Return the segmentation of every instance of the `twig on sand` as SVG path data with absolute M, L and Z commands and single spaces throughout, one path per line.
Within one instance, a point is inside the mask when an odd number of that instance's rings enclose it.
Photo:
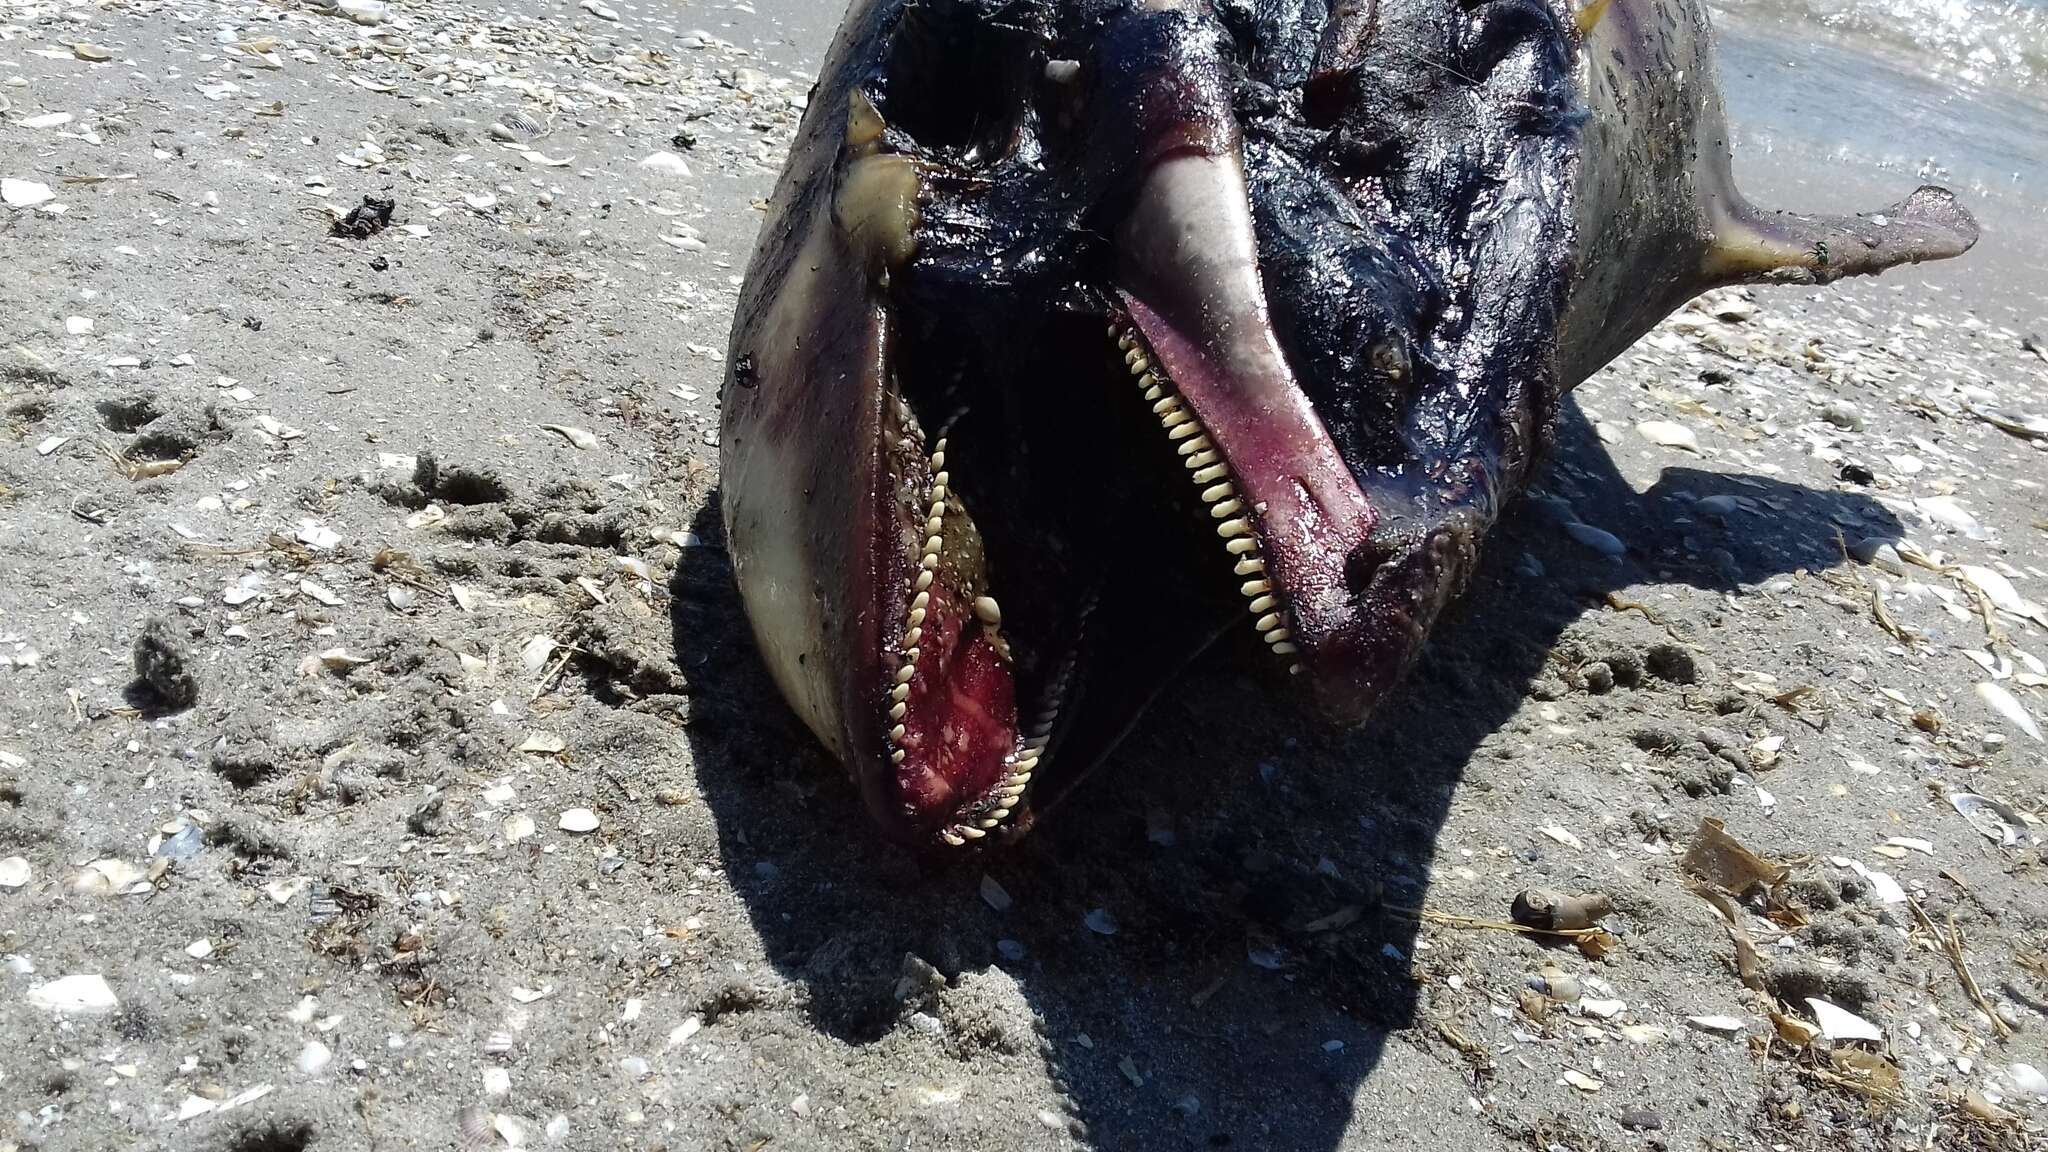
M 1909 897 L 1908 904 L 1918 922 L 1937 942 L 1949 960 L 1967 996 L 1977 1008 L 1987 1016 L 1994 1030 L 2001 1039 L 2010 1038 L 2012 1031 L 1981 991 L 1969 969 L 1964 953 L 1962 934 L 1952 915 L 1948 919 L 1945 930 L 1936 926 L 1917 900 Z

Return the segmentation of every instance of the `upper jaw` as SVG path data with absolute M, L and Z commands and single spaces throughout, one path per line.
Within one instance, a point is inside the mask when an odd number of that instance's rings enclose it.
M 1148 172 L 1118 237 L 1121 295 L 1148 358 L 1184 401 L 1228 468 L 1228 513 L 1249 525 L 1250 546 L 1237 554 L 1257 557 L 1271 591 L 1251 604 L 1260 633 L 1310 685 L 1323 711 L 1342 722 L 1361 722 L 1384 687 L 1397 676 L 1464 565 L 1456 561 L 1469 550 L 1469 534 L 1435 531 L 1412 549 L 1374 537 L 1384 518 L 1367 496 L 1295 377 L 1274 331 L 1261 278 L 1242 165 L 1237 155 L 1188 152 L 1160 159 Z

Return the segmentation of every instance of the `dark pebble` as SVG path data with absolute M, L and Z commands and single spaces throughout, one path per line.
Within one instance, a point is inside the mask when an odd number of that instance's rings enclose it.
M 1632 1110 L 1623 1114 L 1619 1119 L 1620 1126 L 1632 1131 L 1642 1131 L 1659 1130 L 1662 1126 L 1662 1119 L 1657 1113 L 1646 1110 Z

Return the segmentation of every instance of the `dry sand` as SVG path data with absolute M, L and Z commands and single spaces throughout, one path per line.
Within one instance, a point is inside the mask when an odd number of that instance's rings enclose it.
M 1716 298 L 1668 324 L 1578 393 L 1538 495 L 1512 509 L 1472 590 L 1408 686 L 1365 734 L 1325 732 L 1224 652 L 1187 673 L 1107 767 L 1020 852 L 957 869 L 927 868 L 875 842 L 850 790 L 783 709 L 752 653 L 718 543 L 715 397 L 735 280 L 832 19 L 813 10 L 349 0 L 356 15 L 258 3 L 0 4 L 0 176 L 47 186 L 54 199 L 0 213 L 0 955 L 0 1149 L 659 1148 L 767 1149 L 2024 1148 L 2048 1118 L 2048 902 L 2042 892 L 2044 593 L 2043 451 L 1983 418 L 2047 411 L 2048 363 L 2020 347 L 2048 312 L 2030 286 L 1980 293 L 1973 269 L 2040 267 L 2039 232 L 1993 234 L 1988 258 L 1842 288 Z M 1758 954 L 1746 988 L 1731 931 L 1679 863 L 1708 817 L 1791 874 L 1725 905 Z M 1605 957 L 1455 919 L 1499 920 L 1529 885 L 1611 894 Z M 1859 1016 L 1880 1040 L 1808 1038 L 1812 996 Z M 389 229 L 334 239 L 332 219 L 368 195 L 396 201 Z M 1929 927 L 1953 925 L 1982 1010 Z M 1965 820 L 1954 793 L 2003 803 Z

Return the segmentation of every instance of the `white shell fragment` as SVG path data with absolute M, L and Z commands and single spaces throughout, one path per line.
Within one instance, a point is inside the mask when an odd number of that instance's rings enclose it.
M 32 873 L 31 865 L 24 857 L 18 855 L 0 859 L 0 888 L 13 889 L 25 886 L 30 880 Z
M 1830 1041 L 1862 1041 L 1883 1042 L 1883 1031 L 1878 1025 L 1824 1000 L 1808 997 L 1805 1001 L 1820 1026 L 1823 1036 Z
M 17 208 L 32 207 L 46 203 L 55 198 L 55 193 L 44 183 L 13 178 L 0 179 L 0 203 Z
M 316 1075 L 327 1068 L 333 1058 L 333 1053 L 330 1047 L 317 1039 L 308 1041 L 299 1054 L 295 1062 L 297 1069 L 302 1073 L 308 1075 Z
M 564 438 L 577 448 L 586 450 L 597 447 L 599 441 L 595 434 L 585 429 L 555 424 L 544 424 L 539 426 L 544 430 L 556 433 Z
M 589 833 L 597 830 L 600 825 L 599 817 L 590 809 L 578 807 L 562 811 L 557 825 L 561 830 L 573 833 Z
M 2040 728 L 2025 706 L 2006 689 L 1990 680 L 1975 685 L 1976 694 L 1994 711 L 2036 742 L 2042 742 L 2044 738 Z
M 30 1006 L 54 1012 L 87 1014 L 106 1012 L 119 1008 L 118 998 L 102 976 L 95 973 L 67 976 L 29 989 L 27 999 Z
M 1636 425 L 1636 431 L 1644 439 L 1654 444 L 1684 450 L 1698 454 L 1702 452 L 1695 433 L 1688 426 L 1672 421 L 1644 421 Z
M 523 666 L 528 672 L 537 673 L 543 670 L 556 649 L 556 642 L 550 637 L 543 635 L 533 635 L 520 648 L 520 658 Z
M 564 752 L 568 746 L 562 737 L 550 733 L 530 732 L 519 747 L 518 751 L 538 755 L 555 755 Z
M 1870 885 L 1874 894 L 1882 904 L 1906 903 L 1908 895 L 1892 876 L 1887 873 L 1869 868 L 1860 861 L 1841 857 L 1830 857 L 1830 863 L 1853 871 Z
M 686 161 L 679 155 L 665 150 L 655 152 L 642 159 L 637 166 L 653 173 L 687 179 L 692 173 Z
M 1725 1035 L 1732 1035 L 1742 1032 L 1746 1027 L 1746 1021 L 1740 1017 L 1725 1015 L 1693 1015 L 1685 1018 L 1687 1024 L 1698 1030 Z

